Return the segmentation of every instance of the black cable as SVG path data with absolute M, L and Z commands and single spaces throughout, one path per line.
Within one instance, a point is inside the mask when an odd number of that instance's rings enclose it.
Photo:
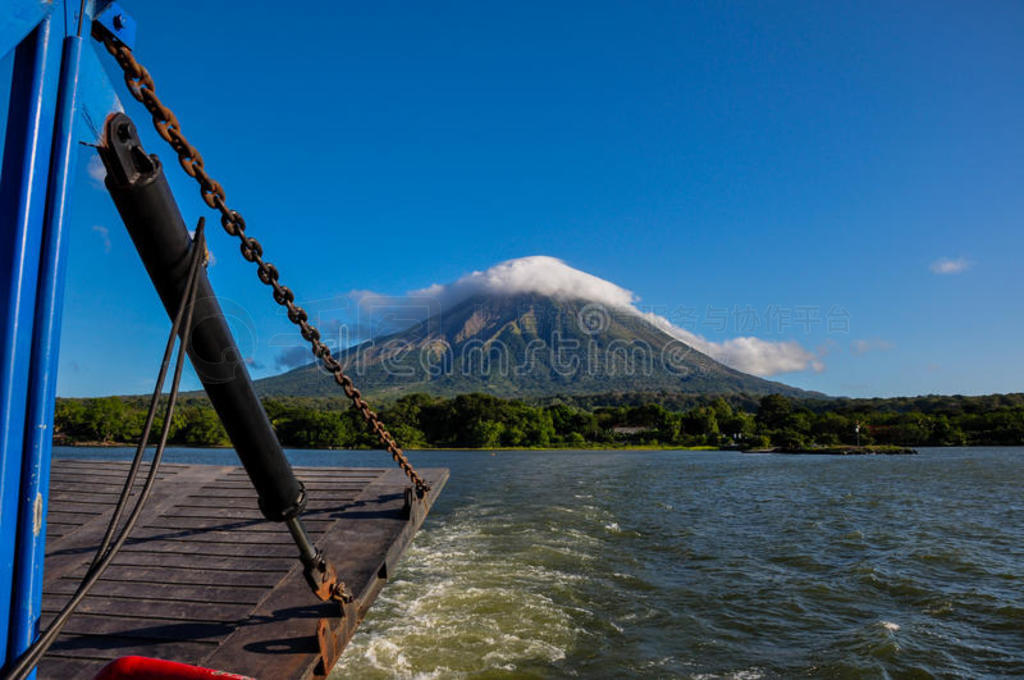
M 116 528 L 122 516 L 142 462 L 145 449 L 148 443 L 163 385 L 180 326 L 185 304 L 193 290 L 196 267 L 196 255 L 201 251 L 195 250 L 186 281 L 186 286 L 169 334 L 159 372 L 142 433 L 118 502 L 110 519 L 105 533 L 91 565 L 90 570 L 94 568 L 105 553 L 109 546 Z M 204 231 L 205 218 L 201 218 L 195 237 L 195 248 L 199 246 L 198 240 Z M 165 415 L 165 426 L 170 416 Z
M 119 552 L 135 525 L 152 490 L 170 430 L 171 418 L 176 403 L 193 316 L 197 282 L 205 252 L 204 218 L 200 218 L 193 243 L 193 252 L 184 292 L 172 326 L 143 434 L 127 481 L 111 519 L 101 547 L 76 591 L 42 634 L 16 661 L 10 670 L 3 676 L 3 680 L 22 680 L 29 675 L 55 641 L 72 614 Z M 111 545 L 111 537 L 127 503 L 159 403 L 159 397 L 168 367 L 170 352 L 179 333 L 184 328 L 176 359 L 175 370 L 162 426 L 160 441 L 156 448 L 146 480 L 134 506 L 116 540 Z
M 85 11 L 86 0 L 81 0 L 79 11 L 78 21 L 77 26 L 77 37 L 81 36 L 84 17 Z
M 192 304 L 195 292 L 195 284 L 198 270 L 197 259 L 202 257 L 205 250 L 204 223 L 205 219 L 201 218 L 196 232 L 193 255 L 186 281 L 186 286 L 169 334 L 156 385 L 153 394 L 141 438 L 117 505 L 108 524 L 106 532 L 91 566 L 90 571 L 97 565 L 109 547 L 113 534 L 125 508 L 141 463 L 155 417 L 161 390 L 169 364 L 171 353 L 181 326 L 181 321 L 187 301 L 189 308 L 189 318 L 184 327 L 189 330 L 191 324 Z M 162 442 L 169 430 L 168 426 L 173 408 L 169 402 L 162 429 Z M 181 349 L 185 349 L 184 345 L 188 336 L 186 331 Z M 182 357 L 180 350 L 177 361 L 181 365 Z M 173 385 L 177 383 L 177 367 Z

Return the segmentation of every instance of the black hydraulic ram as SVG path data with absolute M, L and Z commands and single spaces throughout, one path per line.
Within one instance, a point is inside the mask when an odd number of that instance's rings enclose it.
M 189 340 L 188 356 L 258 494 L 260 510 L 267 519 L 286 522 L 299 550 L 311 586 L 321 599 L 337 598 L 342 589 L 333 572 L 311 541 L 298 518 L 306 503 L 304 487 L 296 478 L 269 421 L 204 270 L 198 278 L 192 327 L 182 331 Z M 104 143 L 98 148 L 107 171 L 106 185 L 168 314 L 174 316 L 185 289 L 192 242 L 157 156 L 145 154 L 133 123 L 125 114 L 114 114 L 106 122 Z

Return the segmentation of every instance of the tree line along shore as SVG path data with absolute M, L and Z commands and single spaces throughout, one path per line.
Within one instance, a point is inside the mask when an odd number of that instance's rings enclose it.
M 637 393 L 526 401 L 473 393 L 446 399 L 415 393 L 384 404 L 378 411 L 397 441 L 405 448 L 552 448 L 683 447 L 754 449 L 809 450 L 856 446 L 893 447 L 1024 444 L 1024 394 L 978 396 L 936 396 L 882 399 L 793 399 L 777 394 L 757 398 L 746 395 L 707 396 Z M 358 414 L 341 398 L 264 398 L 263 403 L 283 446 L 291 448 L 379 448 Z M 55 408 L 54 444 L 103 446 L 135 443 L 140 435 L 148 403 L 143 397 L 59 398 Z M 227 436 L 208 400 L 202 397 L 184 397 L 172 417 L 169 442 L 179 446 L 212 447 L 229 445 Z

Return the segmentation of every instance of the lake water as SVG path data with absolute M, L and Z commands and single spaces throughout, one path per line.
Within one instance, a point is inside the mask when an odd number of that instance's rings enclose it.
M 708 452 L 412 452 L 414 465 L 450 467 L 451 480 L 414 543 L 343 656 L 331 678 L 843 678 L 1024 677 L 1024 450 L 1008 448 L 922 449 L 921 455 L 890 457 L 810 457 Z M 380 452 L 288 452 L 296 464 L 385 465 L 390 459 Z M 230 463 L 231 451 L 173 450 L 167 460 Z M 124 451 L 89 450 L 93 456 L 124 457 Z M 57 455 L 82 456 L 83 449 L 61 449 Z

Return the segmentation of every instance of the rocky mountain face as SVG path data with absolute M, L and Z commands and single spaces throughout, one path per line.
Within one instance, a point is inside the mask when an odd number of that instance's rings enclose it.
M 694 394 L 779 393 L 794 397 L 811 396 L 809 392 L 733 370 L 678 340 L 635 313 L 580 299 L 565 299 L 535 294 L 499 295 L 481 293 L 403 330 L 341 351 L 339 358 L 363 393 L 378 397 L 395 397 L 416 391 L 442 396 L 480 391 L 502 397 L 536 397 L 624 392 L 677 392 Z M 265 396 L 333 396 L 340 394 L 332 378 L 311 364 L 256 382 L 258 391 Z

